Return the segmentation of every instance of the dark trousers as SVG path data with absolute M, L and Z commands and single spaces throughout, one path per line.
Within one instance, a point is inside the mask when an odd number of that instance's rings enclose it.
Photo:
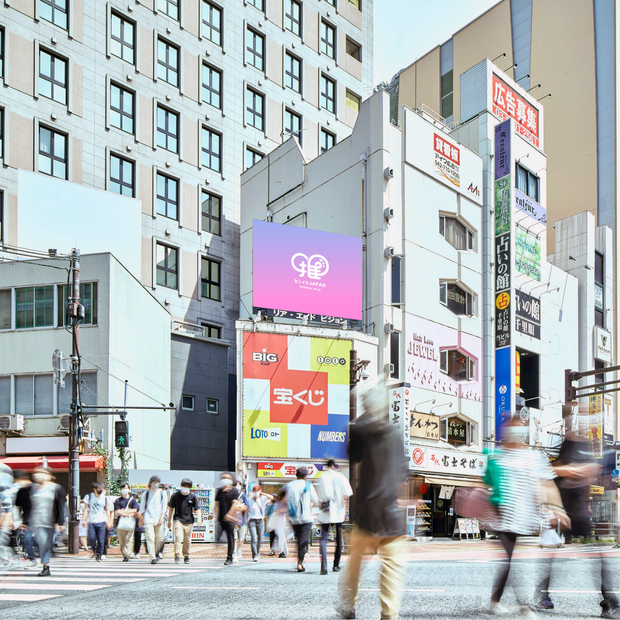
M 327 545 L 329 529 L 332 524 L 324 523 L 321 526 L 320 554 L 321 552 L 321 568 L 327 570 Z M 336 548 L 335 550 L 333 567 L 335 568 L 339 567 L 342 553 L 343 544 L 343 540 L 342 536 L 343 532 L 343 523 L 335 523 L 334 525 L 336 529 Z
M 508 557 L 508 563 L 501 565 L 496 577 L 491 598 L 492 602 L 497 603 L 500 601 L 506 585 L 510 571 L 511 561 L 517 538 L 517 534 L 510 532 L 498 532 L 498 535 Z M 515 588 L 515 593 L 517 597 L 517 601 L 520 602 L 518 594 Z
M 136 530 L 134 534 L 134 554 L 137 555 L 140 553 L 142 541 L 142 532 Z
M 304 523 L 302 524 L 293 524 L 293 529 L 297 540 L 298 550 L 298 562 L 303 563 L 307 551 L 311 533 L 312 523 Z
M 89 523 L 88 528 L 88 540 L 92 550 L 96 556 L 100 556 L 103 554 L 106 535 L 106 522 L 100 523 Z
M 221 521 L 220 524 L 223 532 L 225 532 L 227 540 L 227 560 L 232 561 L 233 557 L 234 547 L 235 543 L 234 536 L 235 528 L 234 524 L 226 521 Z
M 273 530 L 269 532 L 270 547 L 270 551 L 275 551 L 275 541 L 276 535 L 275 530 Z

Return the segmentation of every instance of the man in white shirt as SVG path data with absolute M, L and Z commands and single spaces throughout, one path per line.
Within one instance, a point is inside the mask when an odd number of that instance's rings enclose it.
M 105 488 L 103 484 L 96 481 L 93 485 L 93 492 L 85 496 L 82 501 L 83 505 L 83 510 L 82 525 L 88 524 L 88 537 L 93 553 L 93 558 L 97 561 L 101 561 L 104 552 L 105 540 L 107 533 L 107 526 L 112 522 L 112 515 L 109 503 L 105 495 Z
M 157 476 L 152 476 L 149 481 L 149 489 L 143 493 L 141 497 L 139 512 L 144 529 L 147 546 L 147 550 L 152 564 L 157 564 L 157 554 L 161 546 L 164 539 L 165 529 L 165 520 L 168 509 L 167 498 L 160 488 L 160 478 Z
M 345 498 L 352 496 L 352 489 L 346 477 L 338 471 L 338 464 L 330 458 L 327 462 L 327 468 L 323 471 L 319 480 L 318 494 L 320 502 L 319 520 L 322 530 L 320 545 L 321 559 L 321 575 L 328 575 L 327 564 L 327 542 L 330 525 L 335 525 L 336 531 L 336 546 L 333 567 L 334 573 L 339 571 L 343 545 L 342 533 L 345 514 Z

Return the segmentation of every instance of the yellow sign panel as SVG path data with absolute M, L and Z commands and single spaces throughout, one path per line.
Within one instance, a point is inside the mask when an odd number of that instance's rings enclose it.
M 500 310 L 507 308 L 510 302 L 510 296 L 507 292 L 503 292 L 496 296 L 496 307 Z
M 605 488 L 601 486 L 591 486 L 591 494 L 601 495 L 604 494 Z

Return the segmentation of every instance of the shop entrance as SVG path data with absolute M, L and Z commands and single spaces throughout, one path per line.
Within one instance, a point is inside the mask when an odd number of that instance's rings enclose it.
M 433 537 L 451 537 L 454 529 L 454 511 L 452 505 L 452 495 L 453 487 L 448 487 L 440 485 L 432 485 L 431 489 L 433 502 L 432 506 L 433 522 Z

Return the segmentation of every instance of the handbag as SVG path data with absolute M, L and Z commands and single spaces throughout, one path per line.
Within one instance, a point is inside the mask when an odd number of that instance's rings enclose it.
M 274 511 L 268 516 L 267 521 L 267 532 L 271 532 L 277 529 L 278 525 L 278 517 L 277 513 Z
M 123 516 L 119 518 L 116 529 L 122 531 L 134 531 L 136 526 L 136 519 L 133 517 Z
M 242 514 L 247 508 L 243 503 L 236 499 L 234 499 L 232 503 L 231 507 L 228 512 L 224 517 L 224 521 L 235 524 L 240 525 L 242 521 Z

